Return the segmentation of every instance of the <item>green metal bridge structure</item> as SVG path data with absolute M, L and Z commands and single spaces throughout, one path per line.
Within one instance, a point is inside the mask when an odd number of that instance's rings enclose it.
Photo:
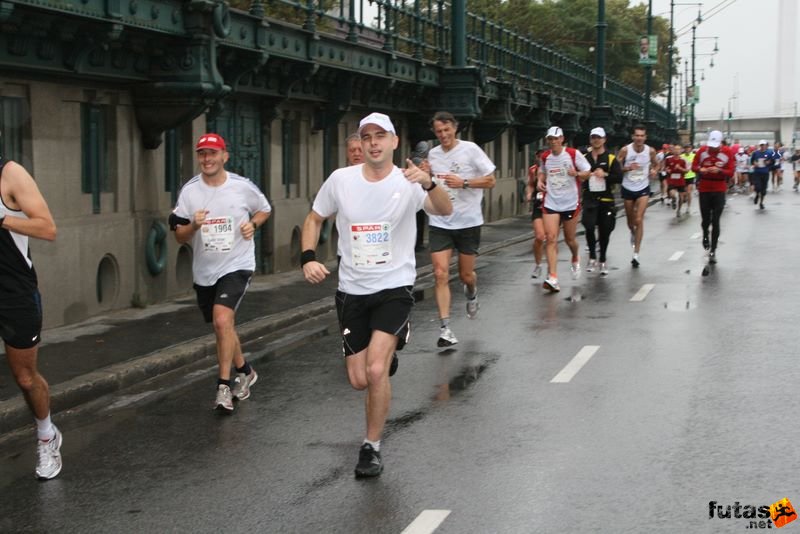
M 253 0 L 239 10 L 220 0 L 0 0 L 0 69 L 44 77 L 87 79 L 130 87 L 144 148 L 156 149 L 163 141 L 165 133 L 205 113 L 220 131 L 232 126 L 225 121 L 247 122 L 248 111 L 232 111 L 237 95 L 256 99 L 258 112 L 267 116 L 289 100 L 314 107 L 314 130 L 331 129 L 346 111 L 360 108 L 410 116 L 408 139 L 430 138 L 427 120 L 436 109 L 453 112 L 472 132 L 475 142 L 486 143 L 512 127 L 521 146 L 541 138 L 549 124 L 561 125 L 568 139 L 578 142 L 592 126 L 602 125 L 618 143 L 628 139 L 631 126 L 645 119 L 652 142 L 675 137 L 666 109 L 652 101 L 647 107 L 642 92 L 606 77 L 601 88 L 595 71 L 540 43 L 466 10 L 465 0 L 340 0 L 271 0 Z M 326 171 L 329 166 L 330 147 L 325 147 Z M 242 132 L 241 147 L 248 146 L 247 133 Z

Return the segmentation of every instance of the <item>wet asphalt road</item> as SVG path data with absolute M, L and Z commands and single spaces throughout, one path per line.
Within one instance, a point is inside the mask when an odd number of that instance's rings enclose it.
M 0 532 L 285 532 L 400 533 L 425 510 L 449 510 L 436 533 L 621 532 L 739 532 L 749 526 L 750 518 L 709 519 L 709 504 L 764 506 L 786 497 L 800 506 L 800 460 L 797 453 L 800 373 L 796 354 L 798 231 L 799 195 L 788 191 L 768 196 L 766 212 L 755 211 L 746 196 L 729 197 L 716 269 L 704 278 L 697 198 L 691 216 L 675 221 L 671 209 L 655 204 L 647 212 L 641 269 L 632 270 L 625 220 L 619 220 L 609 253 L 610 276 L 585 273 L 579 281 L 569 279 L 566 246 L 560 245 L 561 294 L 547 294 L 530 278 L 531 256 L 528 243 L 479 258 L 480 315 L 474 322 L 464 318 L 461 290 L 454 286 L 452 327 L 461 342 L 450 350 L 435 349 L 438 325 L 431 295 L 416 305 L 412 343 L 402 352 L 388 428 L 383 443 L 386 472 L 377 480 L 355 481 L 352 472 L 364 430 L 362 394 L 348 388 L 336 336 L 326 336 L 288 354 L 262 359 L 253 395 L 230 418 L 212 413 L 213 378 L 114 395 L 64 430 L 64 470 L 59 478 L 42 484 L 33 479 L 34 450 L 30 443 L 7 443 L 0 450 Z M 578 354 L 591 356 L 581 365 L 569 365 Z

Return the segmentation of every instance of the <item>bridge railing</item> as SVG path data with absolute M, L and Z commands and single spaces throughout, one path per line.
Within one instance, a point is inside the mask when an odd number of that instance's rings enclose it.
M 264 11 L 268 17 L 295 23 L 309 30 L 332 33 L 349 40 L 444 66 L 450 64 L 451 51 L 450 3 L 444 0 L 267 0 Z M 518 34 L 483 16 L 467 12 L 467 63 L 482 68 L 486 76 L 499 80 L 513 82 L 522 88 L 559 95 L 575 101 L 592 103 L 595 92 L 595 70 L 529 37 Z M 606 83 L 606 102 L 621 114 L 642 117 L 644 113 L 642 92 L 607 76 Z M 667 110 L 653 100 L 650 105 L 651 118 L 661 125 L 669 124 Z M 250 1 L 249 8 L 253 13 L 253 5 L 262 6 L 262 0 L 232 0 L 240 2 Z M 249 6 L 234 5 L 242 9 Z

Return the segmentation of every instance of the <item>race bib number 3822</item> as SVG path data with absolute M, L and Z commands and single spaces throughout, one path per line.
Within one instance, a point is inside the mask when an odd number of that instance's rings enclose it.
M 387 222 L 379 222 L 375 223 L 363 223 L 351 225 L 352 258 L 354 267 L 370 268 L 391 263 L 392 258 L 391 245 L 391 236 L 392 232 L 391 225 Z

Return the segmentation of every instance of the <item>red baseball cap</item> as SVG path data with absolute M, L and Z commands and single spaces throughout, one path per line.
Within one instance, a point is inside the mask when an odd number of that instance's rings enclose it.
M 215 133 L 206 133 L 200 137 L 196 145 L 196 151 L 204 149 L 210 149 L 222 151 L 226 151 L 226 144 L 223 138 L 219 135 Z

